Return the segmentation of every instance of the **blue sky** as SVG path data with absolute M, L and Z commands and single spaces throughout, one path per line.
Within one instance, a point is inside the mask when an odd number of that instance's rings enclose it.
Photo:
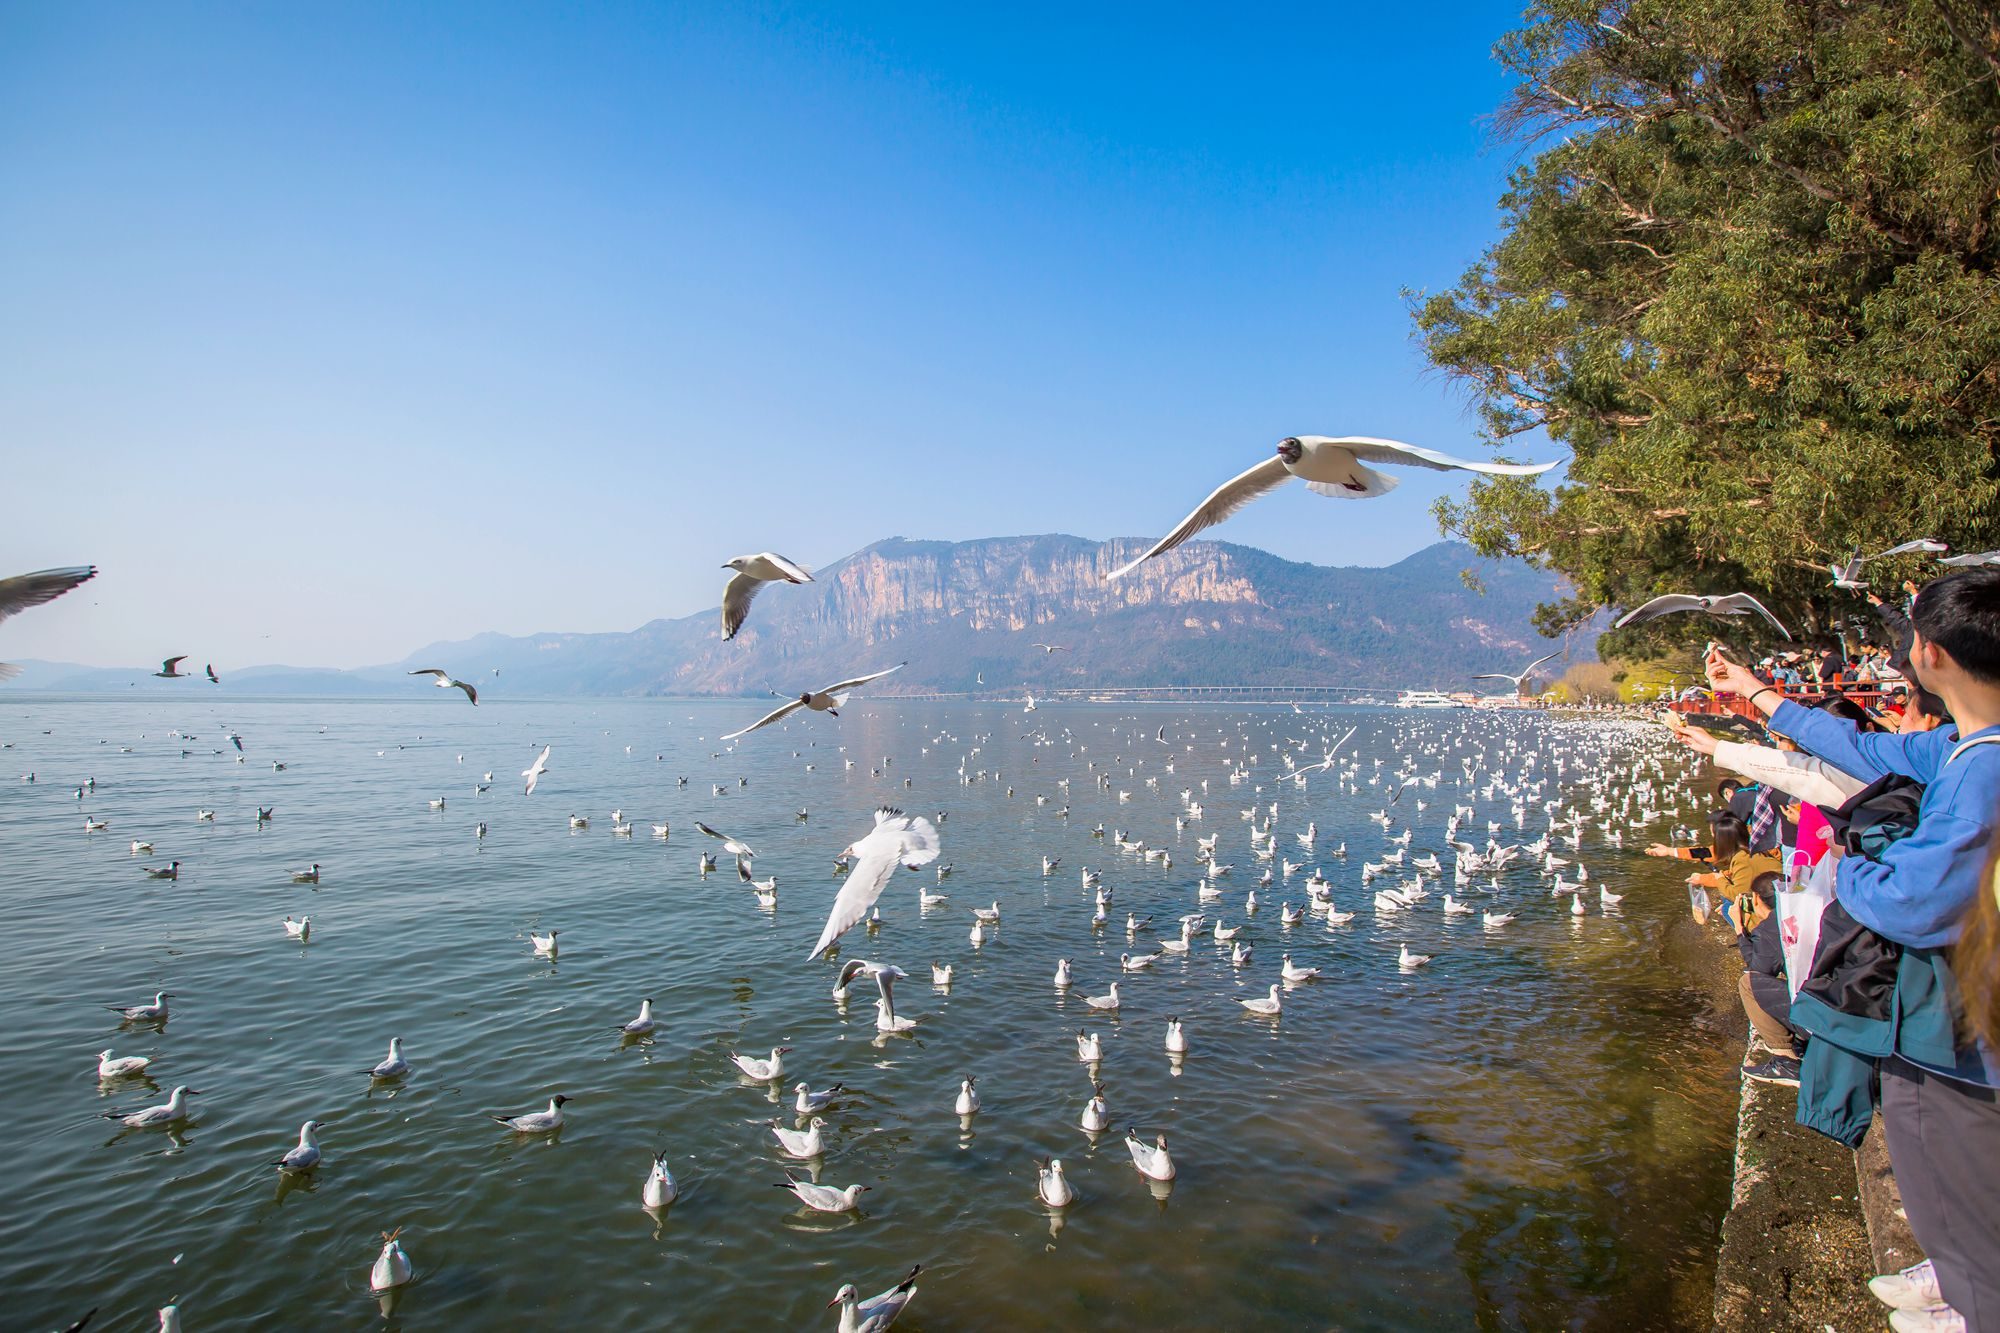
M 1414 348 L 1401 289 L 1447 286 L 1493 238 L 1511 155 L 1486 122 L 1507 87 L 1489 52 L 1519 0 L 1425 7 L 877 6 L 14 5 L 0 13 L 0 450 L 9 484 L 0 573 L 95 561 L 97 582 L 0 627 L 0 655 L 126 664 L 183 652 L 221 666 L 372 663 L 476 631 L 616 630 L 714 605 L 728 556 L 772 548 L 814 566 L 887 535 L 947 539 L 1034 532 L 1157 537 L 1208 491 L 1292 433 L 1379 434 L 1482 457 L 1472 414 Z M 1459 481 L 1412 473 L 1390 498 L 1345 505 L 1287 487 L 1214 534 L 1320 564 L 1385 564 L 1435 539 L 1428 501 Z

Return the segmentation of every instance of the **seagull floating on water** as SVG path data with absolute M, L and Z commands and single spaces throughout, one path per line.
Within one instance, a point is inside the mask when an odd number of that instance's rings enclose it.
M 564 1122 L 563 1106 L 572 1099 L 564 1095 L 556 1095 L 550 1101 L 547 1110 L 509 1116 L 487 1113 L 488 1118 L 518 1133 L 545 1133 L 560 1129 Z
M 874 1297 L 862 1300 L 856 1287 L 850 1283 L 842 1286 L 828 1306 L 838 1305 L 842 1308 L 838 1333 L 881 1333 L 889 1328 L 914 1298 L 917 1279 L 923 1267 L 917 1264 L 901 1284 Z
M 389 1291 L 408 1284 L 413 1279 L 413 1264 L 398 1240 L 402 1228 L 382 1233 L 384 1244 L 370 1270 L 370 1289 L 375 1292 Z
M 870 1190 L 870 1185 L 856 1184 L 840 1189 L 815 1184 L 810 1181 L 793 1178 L 787 1172 L 787 1182 L 776 1187 L 790 1190 L 805 1206 L 815 1211 L 831 1213 L 849 1212 L 858 1209 L 859 1194 Z
M 286 1153 L 276 1164 L 281 1170 L 297 1173 L 304 1173 L 314 1169 L 320 1164 L 322 1153 L 316 1136 L 323 1123 L 317 1120 L 307 1120 L 300 1128 L 298 1145 Z
M 408 1074 L 410 1070 L 410 1066 L 404 1057 L 402 1049 L 402 1039 L 398 1037 L 391 1037 L 387 1058 L 377 1064 L 369 1072 L 374 1079 L 387 1079 L 398 1078 Z

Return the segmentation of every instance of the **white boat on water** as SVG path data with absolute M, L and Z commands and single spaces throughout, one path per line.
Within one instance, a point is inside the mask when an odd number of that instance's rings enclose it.
M 1398 708 L 1450 709 L 1462 707 L 1460 702 L 1447 695 L 1437 691 L 1405 690 L 1400 693 L 1396 703 Z

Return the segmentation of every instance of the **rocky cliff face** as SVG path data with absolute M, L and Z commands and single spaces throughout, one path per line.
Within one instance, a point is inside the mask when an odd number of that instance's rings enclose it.
M 948 543 L 890 539 L 816 572 L 814 584 L 768 588 L 736 641 L 721 642 L 715 613 L 652 622 L 629 634 L 496 636 L 426 647 L 409 660 L 450 661 L 479 676 L 498 666 L 507 693 L 760 693 L 768 688 L 788 691 L 908 660 L 910 667 L 875 688 L 883 693 L 968 690 L 1066 686 L 1265 683 L 1464 687 L 1470 672 L 1516 668 L 1548 647 L 1529 627 L 1532 607 L 1556 591 L 1552 578 L 1521 565 L 1477 560 L 1466 548 L 1442 543 L 1385 569 L 1327 568 L 1284 561 L 1255 549 L 1223 543 L 1191 543 L 1110 584 L 1102 576 L 1144 548 L 1135 542 L 1096 543 L 1057 534 Z M 1469 567 L 1486 590 L 1475 593 L 1459 576 Z M 1032 645 L 1039 641 L 1068 649 L 1052 654 Z

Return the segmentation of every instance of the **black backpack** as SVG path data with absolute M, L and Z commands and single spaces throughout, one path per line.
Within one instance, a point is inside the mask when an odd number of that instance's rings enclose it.
M 1797 992 L 1811 995 L 1834 1010 L 1864 1019 L 1889 1020 L 1903 947 L 1857 921 L 1837 899 L 1824 909 L 1811 968 Z M 1848 854 L 1878 861 L 1885 850 L 1915 830 L 1925 786 L 1905 776 L 1890 773 L 1875 781 L 1828 815 L 1828 821 Z M 1981 744 L 2000 743 L 2000 734 L 1961 741 L 1944 761 L 1947 766 L 1968 749 Z

